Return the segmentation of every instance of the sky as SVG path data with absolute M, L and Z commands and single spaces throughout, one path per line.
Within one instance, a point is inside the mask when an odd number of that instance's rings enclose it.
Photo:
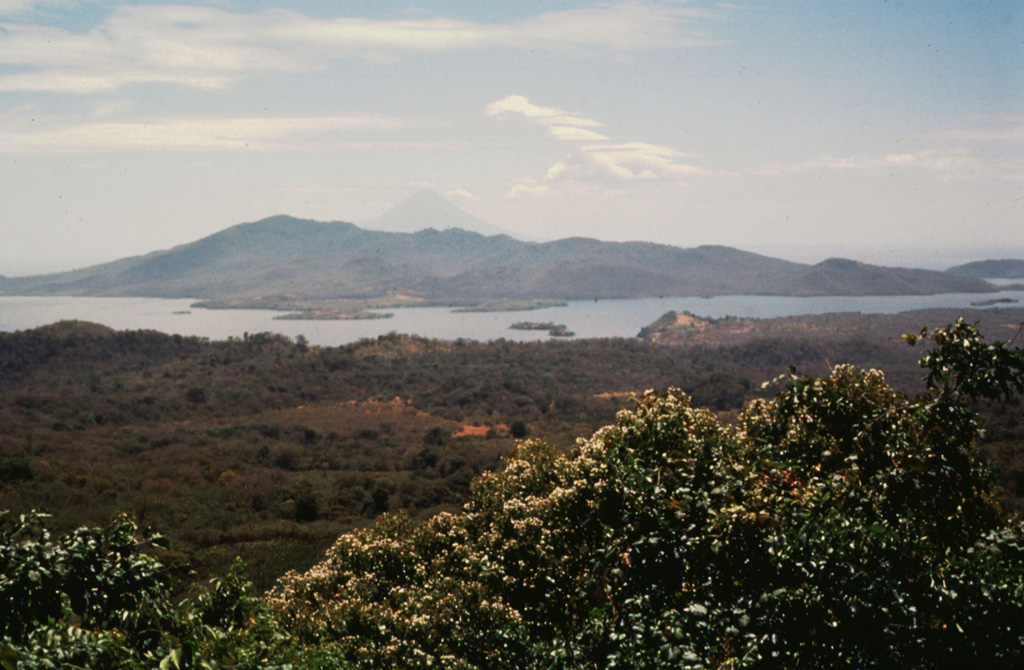
M 0 0 L 0 274 L 11 276 L 71 269 L 188 243 L 233 225 L 281 214 L 326 221 L 366 222 L 423 188 L 435 191 L 470 213 L 530 240 L 582 236 L 614 241 L 641 240 L 683 246 L 722 244 L 808 262 L 838 255 L 883 264 L 943 267 L 975 258 L 1024 256 L 1024 6 L 1017 0 L 866 0 L 644 1 L 226 0 L 169 4 L 139 0 Z

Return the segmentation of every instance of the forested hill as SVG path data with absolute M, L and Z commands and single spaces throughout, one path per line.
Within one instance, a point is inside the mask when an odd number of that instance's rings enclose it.
M 885 268 L 834 259 L 810 266 L 720 246 L 685 248 L 642 242 L 616 243 L 578 237 L 543 243 L 520 241 L 504 235 L 486 236 L 456 228 L 399 233 L 366 230 L 349 223 L 304 220 L 277 215 L 254 223 L 240 224 L 197 241 L 167 250 L 64 273 L 0 280 L 0 293 L 23 295 L 65 295 L 187 297 L 220 300 L 251 300 L 278 297 L 282 303 L 354 299 L 382 299 L 472 301 L 502 298 L 548 298 L 581 299 L 740 294 L 791 295 L 866 295 L 993 291 L 993 287 L 982 279 L 926 270 Z

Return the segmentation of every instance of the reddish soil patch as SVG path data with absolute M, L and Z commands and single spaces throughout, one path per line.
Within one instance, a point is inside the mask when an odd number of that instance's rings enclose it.
M 493 429 L 498 434 L 508 434 L 508 426 L 505 424 L 498 424 L 494 426 L 483 426 L 463 425 L 459 431 L 453 434 L 453 437 L 474 436 L 481 436 L 486 434 Z

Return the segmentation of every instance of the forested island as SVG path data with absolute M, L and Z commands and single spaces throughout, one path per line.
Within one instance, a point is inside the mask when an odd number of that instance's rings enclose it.
M 51 663 L 93 667 L 285 667 L 608 667 L 612 660 L 627 667 L 949 667 L 949 663 L 1012 667 L 1023 647 L 1024 536 L 1018 515 L 1024 496 L 1021 325 L 1024 309 L 966 311 L 966 324 L 950 312 L 715 320 L 670 313 L 644 331 L 643 339 L 481 343 L 388 335 L 340 347 L 317 347 L 267 332 L 219 342 L 73 322 L 0 335 L 0 507 L 10 511 L 0 519 L 0 661 L 30 669 Z
M 511 325 L 509 329 L 520 330 L 528 330 L 547 331 L 553 337 L 573 337 L 575 333 L 569 330 L 566 325 L 552 322 L 516 322 Z

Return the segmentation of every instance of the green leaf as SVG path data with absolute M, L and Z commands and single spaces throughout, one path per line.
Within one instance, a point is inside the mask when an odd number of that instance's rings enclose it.
M 149 542 L 154 546 L 162 549 L 166 549 L 170 548 L 170 540 L 166 536 L 162 535 L 155 535 L 154 537 L 150 538 Z
M 16 670 L 18 665 L 19 655 L 18 651 L 12 645 L 4 643 L 6 644 L 0 645 L 0 667 L 4 670 Z
M 181 648 L 176 648 L 171 650 L 169 654 L 162 660 L 159 666 L 161 670 L 170 670 L 171 667 L 180 669 L 180 667 L 182 652 Z

